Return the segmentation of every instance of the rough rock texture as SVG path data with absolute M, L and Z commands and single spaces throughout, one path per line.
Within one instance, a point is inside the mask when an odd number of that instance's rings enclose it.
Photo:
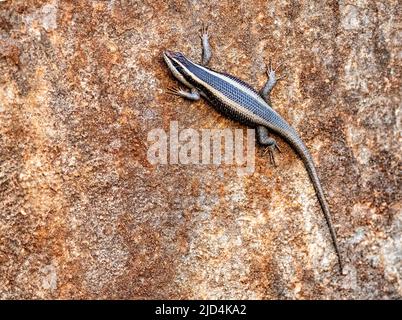
M 269 299 L 402 298 L 401 139 L 401 24 L 401 9 L 399 1 L 300 1 L 132 1 L 2 0 L 0 4 L 0 298 L 212 298 Z M 215 53 L 210 67 L 237 75 L 258 88 L 265 80 L 265 71 L 269 57 L 275 62 L 284 61 L 286 78 L 273 90 L 274 107 L 298 130 L 310 149 L 321 177 L 333 215 L 341 249 L 347 263 L 343 277 L 337 273 L 336 259 L 323 216 L 303 165 L 288 146 L 281 140 L 282 153 L 277 158 L 280 165 L 273 168 L 259 147 L 256 153 L 256 171 L 250 176 L 237 176 L 234 165 L 151 165 L 147 159 L 147 132 L 158 127 L 168 130 L 171 121 L 178 121 L 180 128 L 246 128 L 219 115 L 204 101 L 193 103 L 165 94 L 164 89 L 175 84 L 160 56 L 164 48 L 177 49 L 197 61 L 200 57 L 199 28 L 204 20 L 210 22 L 211 43 Z

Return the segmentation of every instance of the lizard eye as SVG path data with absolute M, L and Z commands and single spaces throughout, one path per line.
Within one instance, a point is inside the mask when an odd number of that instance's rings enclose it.
M 179 59 L 184 57 L 182 53 L 178 52 L 170 51 L 171 50 L 166 50 L 164 53 L 167 57 L 172 58 Z
M 186 60 L 185 56 L 180 52 L 172 52 L 172 58 L 173 58 L 181 62 L 185 62 Z

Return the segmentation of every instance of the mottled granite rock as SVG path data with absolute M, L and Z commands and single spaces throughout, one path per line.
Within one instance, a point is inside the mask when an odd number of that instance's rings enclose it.
M 316 2 L 272 1 L 109 1 L 8 0 L 0 2 L 0 298 L 214 298 L 267 299 L 402 298 L 401 138 L 401 31 L 396 28 L 402 12 L 398 1 Z M 323 216 L 304 168 L 290 148 L 281 141 L 280 167 L 273 167 L 258 148 L 254 175 L 239 177 L 233 166 L 153 165 L 147 161 L 147 133 L 154 128 L 169 129 L 170 121 L 178 121 L 181 128 L 245 128 L 220 116 L 203 101 L 192 103 L 167 95 L 163 90 L 174 83 L 161 58 L 163 48 L 178 49 L 197 61 L 200 56 L 199 30 L 203 21 L 210 21 L 214 54 L 210 67 L 232 73 L 258 87 L 264 82 L 268 59 L 285 62 L 287 78 L 274 89 L 273 106 L 300 132 L 315 160 L 332 210 L 341 248 L 347 262 L 344 276 L 337 274 L 336 259 Z

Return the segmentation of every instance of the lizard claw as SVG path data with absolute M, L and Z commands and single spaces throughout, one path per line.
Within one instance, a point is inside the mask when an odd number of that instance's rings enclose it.
M 210 24 L 204 23 L 203 22 L 202 29 L 202 34 L 209 35 L 208 33 L 209 25 Z
M 166 89 L 166 93 L 173 95 L 180 96 L 180 92 L 184 90 L 180 87 L 169 87 Z
M 202 23 L 201 31 L 199 35 L 199 36 L 202 40 L 204 37 L 209 38 L 209 32 L 208 34 L 209 25 L 205 23 Z
M 266 155 L 266 153 L 269 153 L 269 156 L 271 164 L 275 167 L 277 167 L 277 165 L 275 161 L 274 150 L 276 149 L 280 154 L 281 152 L 281 151 L 276 142 L 274 144 L 267 146 L 263 153 L 263 155 Z
M 282 152 L 277 143 L 276 142 L 274 146 L 276 150 L 280 153 L 282 153 Z
M 278 77 L 277 78 L 276 74 L 281 67 L 283 66 L 284 62 L 282 61 L 274 67 L 273 67 L 272 63 L 272 59 L 269 59 L 269 65 L 266 72 L 269 78 L 274 80 L 276 82 L 283 79 L 287 75 L 285 75 Z

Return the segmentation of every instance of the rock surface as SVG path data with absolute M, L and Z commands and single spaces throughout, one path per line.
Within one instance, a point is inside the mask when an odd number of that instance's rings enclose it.
M 397 299 L 402 297 L 401 141 L 401 32 L 397 27 L 402 11 L 398 1 L 315 2 L 273 1 L 113 1 L 4 0 L 0 2 L 0 298 L 102 298 L 121 299 L 171 298 L 306 299 L 365 298 Z M 282 152 L 277 158 L 279 167 L 272 167 L 260 147 L 256 149 L 256 171 L 250 176 L 237 176 L 234 165 L 151 165 L 147 159 L 148 133 L 155 128 L 169 129 L 171 121 L 178 121 L 180 128 L 246 128 L 219 115 L 203 100 L 193 103 L 165 94 L 165 88 L 175 84 L 161 57 L 164 48 L 179 50 L 198 62 L 200 56 L 199 31 L 203 21 L 209 21 L 214 56 L 210 67 L 236 75 L 258 88 L 265 81 L 267 60 L 284 61 L 286 78 L 273 90 L 273 106 L 297 129 L 312 153 L 331 207 L 341 249 L 347 263 L 342 277 L 337 272 L 336 259 L 323 216 L 303 165 L 281 139 Z

